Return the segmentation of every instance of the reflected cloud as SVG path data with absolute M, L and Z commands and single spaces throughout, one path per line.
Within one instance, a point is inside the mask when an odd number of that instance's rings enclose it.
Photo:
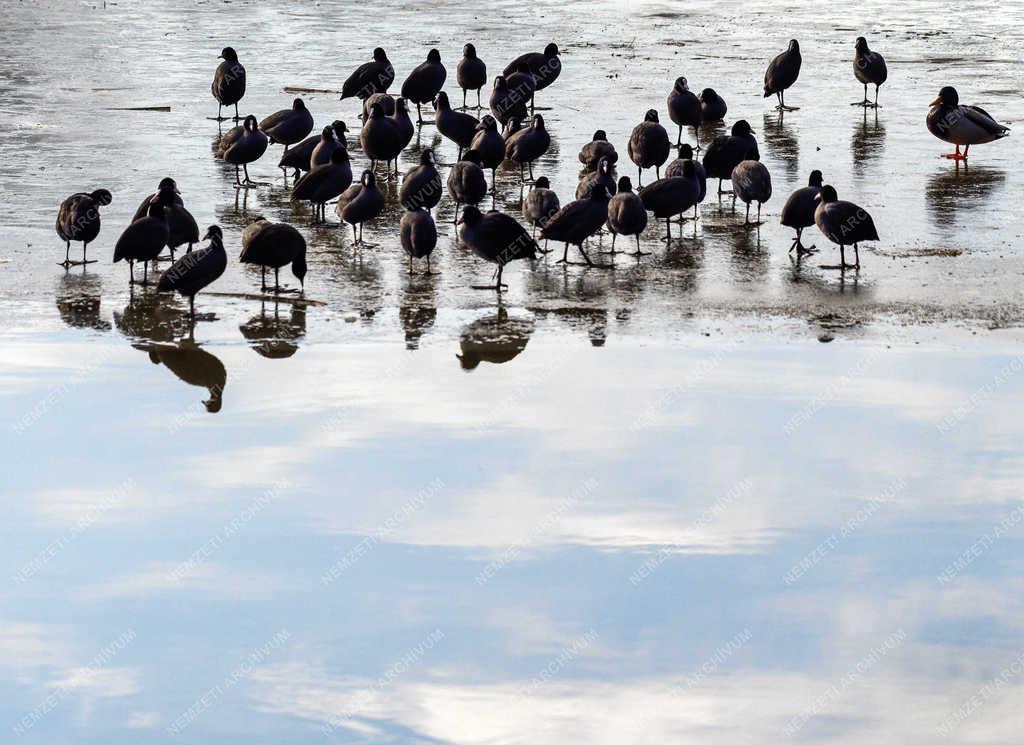
M 482 361 L 494 364 L 502 364 L 513 360 L 523 352 L 534 329 L 533 319 L 510 318 L 505 308 L 499 308 L 495 315 L 476 320 L 463 328 L 460 339 L 460 351 L 457 356 L 463 369 L 469 371 L 476 369 Z

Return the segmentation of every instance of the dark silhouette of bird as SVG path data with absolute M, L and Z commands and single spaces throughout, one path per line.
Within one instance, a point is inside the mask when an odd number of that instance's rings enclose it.
M 188 297 L 190 306 L 190 316 L 194 319 L 194 307 L 195 295 L 220 277 L 225 271 L 227 264 L 227 258 L 223 243 L 222 230 L 216 225 L 211 225 L 202 240 L 209 240 L 208 246 L 185 255 L 173 263 L 161 276 L 157 284 L 157 292 L 169 292 L 176 291 L 184 297 Z
M 723 121 L 728 110 L 725 100 L 712 88 L 705 88 L 701 93 L 699 97 L 701 103 L 702 119 L 702 123 Z
M 523 98 L 518 92 L 508 87 L 505 76 L 497 76 L 494 80 L 493 88 L 489 101 L 490 109 L 496 120 L 504 126 L 514 119 L 521 121 L 527 119 L 527 99 Z
M 633 129 L 628 144 L 628 153 L 630 158 L 638 168 L 638 187 L 641 183 L 643 168 L 656 167 L 656 176 L 660 179 L 660 167 L 668 158 L 671 147 L 670 141 L 666 131 L 660 124 L 657 112 L 652 109 L 647 111 L 644 120 Z
M 960 105 L 958 92 L 952 86 L 945 86 L 940 91 L 938 97 L 931 102 L 931 108 L 926 118 L 926 123 L 929 130 L 937 138 L 956 145 L 956 152 L 943 156 L 950 159 L 967 161 L 968 152 L 971 145 L 988 143 L 1007 136 L 1010 131 L 1008 127 L 1000 124 L 984 110 L 976 106 Z M 960 146 L 964 146 L 964 153 L 960 153 Z
M 646 209 L 654 214 L 656 219 L 666 219 L 666 243 L 671 241 L 671 217 L 684 214 L 699 201 L 699 186 L 696 176 L 695 165 L 692 160 L 684 163 L 682 176 L 660 179 L 640 190 L 639 195 Z
M 321 133 L 308 137 L 298 144 L 291 147 L 283 153 L 278 166 L 283 169 L 293 168 L 295 180 L 299 178 L 302 172 L 307 172 L 315 165 L 319 165 L 330 162 L 330 155 L 336 147 L 348 148 L 345 134 L 348 130 L 344 122 L 336 119 L 329 127 L 325 127 Z
M 279 281 L 279 269 L 290 264 L 292 272 L 304 288 L 304 278 L 307 273 L 306 252 L 307 248 L 305 240 L 300 232 L 292 226 L 285 223 L 275 223 L 260 217 L 242 231 L 242 251 L 239 258 L 240 263 L 261 266 L 261 292 L 267 292 L 266 277 L 266 268 L 274 268 L 275 278 L 272 292 L 277 293 L 298 291 L 281 287 Z
M 385 161 L 387 170 L 386 180 L 391 177 L 391 161 L 396 160 L 403 148 L 402 139 L 399 129 L 395 122 L 384 115 L 383 110 L 379 104 L 374 104 L 370 110 L 369 118 L 365 121 L 361 129 L 360 136 L 361 147 L 366 157 L 371 159 L 371 170 L 375 170 L 378 161 Z
M 371 170 L 364 170 L 359 183 L 352 185 L 342 194 L 337 203 L 336 212 L 342 221 L 352 226 L 354 239 L 353 246 L 370 246 L 362 240 L 363 223 L 375 218 L 383 211 L 385 204 L 385 197 L 376 184 L 375 176 Z
M 482 168 L 482 163 L 478 153 L 474 150 L 470 149 L 463 154 L 462 159 L 452 166 L 447 177 L 447 186 L 450 196 L 455 200 L 455 213 L 453 219 L 457 225 L 459 218 L 459 209 L 461 205 L 476 205 L 483 201 L 487 193 L 487 183 Z
M 793 111 L 799 108 L 786 106 L 784 102 L 784 92 L 795 83 L 799 75 L 802 60 L 798 41 L 794 39 L 789 42 L 788 49 L 774 57 L 766 70 L 764 78 L 764 97 L 777 96 L 778 100 L 777 111 Z
M 640 250 L 640 235 L 646 227 L 648 219 L 646 208 L 641 198 L 633 192 L 631 182 L 627 176 L 619 178 L 617 192 L 608 203 L 607 210 L 607 226 L 612 235 L 612 245 L 610 253 L 615 255 L 615 240 L 617 235 L 634 236 L 636 241 L 636 251 L 631 254 L 638 257 L 645 254 Z
M 406 173 L 402 182 L 399 194 L 400 203 L 409 211 L 425 208 L 428 212 L 440 202 L 443 189 L 442 179 L 436 165 L 434 153 L 431 148 L 426 148 L 421 151 L 420 164 Z
M 674 86 L 667 99 L 667 105 L 670 118 L 678 127 L 677 146 L 682 143 L 682 131 L 684 126 L 690 126 L 698 133 L 703 120 L 702 105 L 700 98 L 689 89 L 686 77 L 678 77 L 675 82 Z M 700 147 L 698 137 L 697 150 Z
M 136 284 L 134 277 L 134 261 L 142 261 L 144 268 L 144 278 L 139 284 L 148 285 L 148 263 L 159 256 L 169 237 L 169 227 L 164 209 L 171 203 L 172 195 L 168 190 L 157 193 L 151 200 L 147 216 L 132 222 L 122 233 L 115 245 L 113 260 L 116 264 L 123 259 L 128 261 L 130 268 L 130 285 Z
M 375 104 L 379 104 L 385 115 L 390 117 L 395 115 L 396 109 L 396 98 L 385 92 L 379 92 L 371 95 L 362 101 L 362 112 L 359 118 L 365 121 L 369 114 L 370 108 Z
M 469 148 L 475 134 L 479 121 L 474 117 L 461 111 L 452 110 L 447 94 L 443 91 L 438 93 L 434 103 L 436 128 L 441 134 L 455 143 L 458 147 L 458 158 L 464 150 Z
M 244 96 L 246 88 L 246 72 L 244 67 L 239 61 L 236 51 L 231 47 L 225 47 L 220 54 L 222 61 L 216 68 L 211 86 L 212 95 L 218 102 L 218 113 L 216 120 L 221 122 L 227 118 L 222 116 L 222 107 L 234 105 L 235 109 L 234 121 L 239 121 L 238 103 Z
M 372 61 L 359 66 L 346 80 L 343 85 L 341 99 L 356 97 L 362 100 L 378 92 L 386 92 L 395 79 L 395 72 L 383 48 L 374 48 Z
M 467 108 L 466 97 L 468 90 L 476 90 L 478 99 L 477 109 L 481 109 L 480 94 L 482 87 L 486 84 L 487 76 L 486 64 L 478 57 L 475 46 L 471 43 L 467 43 L 463 50 L 463 57 L 457 65 L 456 76 L 458 84 L 463 89 L 463 109 Z
M 599 163 L 597 170 L 582 177 L 578 183 L 575 194 L 575 199 L 582 199 L 588 196 L 591 192 L 594 186 L 603 186 L 610 200 L 616 189 L 616 182 L 611 163 L 608 158 L 603 158 Z
M 506 142 L 497 128 L 497 122 L 491 115 L 485 114 L 476 127 L 476 131 L 470 143 L 470 148 L 476 151 L 479 156 L 481 164 L 484 168 L 490 169 L 492 173 L 491 186 L 491 192 L 495 189 L 496 169 L 505 159 Z
M 536 228 L 545 226 L 550 218 L 554 216 L 560 209 L 560 204 L 557 195 L 551 188 L 547 177 L 542 176 L 537 178 L 532 188 L 527 194 L 523 202 L 523 214 L 527 221 L 533 228 L 532 236 L 536 237 Z
M 595 131 L 592 140 L 581 148 L 578 158 L 588 172 L 596 170 L 602 158 L 607 158 L 613 167 L 617 162 L 618 156 L 614 146 L 608 141 L 606 132 L 601 129 Z
M 558 77 L 562 68 L 558 46 L 554 43 L 549 43 L 542 52 L 532 52 L 521 55 L 512 61 L 502 73 L 506 78 L 518 69 L 523 63 L 527 65 L 534 78 L 535 90 L 539 91 L 548 88 Z M 531 111 L 534 105 L 531 96 Z
M 314 124 L 313 116 L 308 110 L 301 98 L 295 98 L 291 108 L 278 111 L 264 118 L 259 124 L 259 129 L 266 134 L 270 142 L 283 144 L 286 151 L 290 145 L 298 143 L 312 132 Z
M 500 292 L 508 286 L 501 282 L 504 266 L 513 260 L 528 259 L 535 259 L 539 248 L 536 242 L 516 220 L 507 214 L 495 211 L 484 214 L 474 205 L 467 205 L 460 220 L 462 242 L 481 258 L 497 265 L 495 285 L 473 286 L 473 289 L 492 289 Z
M 100 207 L 109 205 L 112 201 L 112 194 L 107 189 L 98 189 L 90 193 L 76 193 L 63 200 L 59 208 L 55 226 L 56 232 L 66 244 L 66 256 L 62 266 L 83 265 L 96 262 L 87 260 L 87 245 L 98 237 L 101 228 Z M 82 241 L 82 261 L 72 261 L 69 257 L 71 241 Z
M 236 178 L 235 185 L 239 188 L 251 188 L 258 185 L 250 179 L 247 169 L 247 165 L 259 159 L 264 153 L 268 146 L 268 137 L 259 130 L 256 118 L 252 115 L 248 115 L 241 126 L 231 129 L 221 138 L 217 152 L 217 156 L 234 165 Z M 240 180 L 239 165 L 244 170 L 245 176 L 244 182 Z
M 399 152 L 407 147 L 416 133 L 416 126 L 412 121 L 408 106 L 407 100 L 401 97 L 394 101 L 394 110 L 393 114 L 387 115 L 387 119 L 395 125 L 399 132 L 401 148 Z
M 326 221 L 326 202 L 341 195 L 352 184 L 352 174 L 348 152 L 343 148 L 337 148 L 332 152 L 330 163 L 316 166 L 295 183 L 291 195 L 291 201 L 309 201 L 314 207 L 314 222 Z
M 514 71 L 506 75 L 506 82 L 507 86 L 510 90 L 515 92 L 524 99 L 530 101 L 530 114 L 534 114 L 534 107 L 533 103 L 536 90 L 536 80 L 527 62 L 519 62 Z
M 521 182 L 525 183 L 524 167 L 529 167 L 529 180 L 533 182 L 532 163 L 546 153 L 550 145 L 550 136 L 545 127 L 543 117 L 539 114 L 534 114 L 530 126 L 514 133 L 506 142 L 506 157 L 520 166 L 520 172 Z
M 750 223 L 749 216 L 751 202 L 757 202 L 757 216 L 756 225 L 761 225 L 760 214 L 762 204 L 770 199 L 772 192 L 772 186 L 770 174 L 766 167 L 761 162 L 754 160 L 744 160 L 735 167 L 731 176 L 733 188 L 733 203 L 738 198 L 746 204 L 745 225 Z
M 719 179 L 718 195 L 725 193 L 721 187 L 722 180 L 731 179 L 732 171 L 743 160 L 760 160 L 759 151 L 752 129 L 746 120 L 738 120 L 732 127 L 731 134 L 717 137 L 705 150 L 703 165 L 709 178 Z
M 689 144 L 684 143 L 678 147 L 678 158 L 670 163 L 666 168 L 666 177 L 684 177 L 684 167 L 687 160 L 694 164 L 694 176 L 698 184 L 698 204 L 704 201 L 706 194 L 706 186 L 707 174 L 704 166 L 693 158 L 693 150 Z M 697 216 L 697 204 L 694 204 L 694 216 Z
M 198 225 L 191 213 L 186 209 L 176 182 L 171 177 L 165 177 L 159 182 L 157 191 L 143 199 L 133 216 L 132 221 L 146 217 L 153 198 L 162 192 L 167 192 L 166 197 L 163 201 L 165 205 L 165 214 L 169 228 L 169 235 L 167 245 L 170 251 L 170 260 L 174 261 L 174 255 L 177 248 L 185 244 L 190 253 L 192 246 L 200 241 Z
M 441 90 L 446 79 L 446 70 L 441 61 L 440 54 L 437 49 L 429 49 L 426 61 L 414 68 L 402 85 L 401 96 L 417 104 L 417 124 L 424 124 L 421 113 L 421 104 L 432 102 Z
M 789 250 L 791 254 L 795 248 L 799 256 L 812 252 L 814 246 L 804 247 L 801 240 L 803 230 L 815 224 L 815 213 L 819 202 L 818 198 L 823 182 L 823 177 L 820 170 L 813 170 L 810 175 L 808 182 L 808 186 L 797 189 L 791 193 L 783 207 L 780 220 L 782 225 L 793 228 L 796 232 L 796 236 Z
M 853 65 L 855 78 L 863 84 L 864 96 L 862 101 L 856 102 L 850 105 L 878 108 L 878 89 L 887 79 L 887 66 L 882 55 L 869 49 L 866 39 L 862 37 L 857 37 Z M 872 83 L 875 87 L 875 102 L 869 102 L 866 87 Z
M 819 202 L 815 212 L 815 223 L 826 238 L 840 246 L 841 261 L 837 268 L 844 270 L 848 268 L 859 268 L 859 252 L 858 243 L 866 241 L 878 241 L 879 237 L 871 216 L 861 207 L 851 202 L 838 200 L 836 191 L 831 185 L 823 185 L 818 198 Z M 855 252 L 855 263 L 852 267 L 845 262 L 845 245 L 853 245 Z
M 430 274 L 430 256 L 436 246 L 437 240 L 437 233 L 436 226 L 429 210 L 425 208 L 414 208 L 406 210 L 400 222 L 400 241 L 403 249 L 409 257 L 409 273 L 413 274 L 413 259 L 425 258 L 427 263 L 426 274 Z
M 568 263 L 568 248 L 570 244 L 575 245 L 579 250 L 587 266 L 605 268 L 609 266 L 596 264 L 592 261 L 583 246 L 584 241 L 598 232 L 608 219 L 608 202 L 611 197 L 604 185 L 597 184 L 586 198 L 570 202 L 553 215 L 542 228 L 541 233 L 543 238 L 565 243 L 563 258 L 556 263 Z

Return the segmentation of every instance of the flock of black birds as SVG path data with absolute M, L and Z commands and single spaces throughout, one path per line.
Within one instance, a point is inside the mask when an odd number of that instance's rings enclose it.
M 345 81 L 340 97 L 361 100 L 359 144 L 369 164 L 354 181 L 344 121 L 336 120 L 314 135 L 314 118 L 301 99 L 262 120 L 240 115 L 238 105 L 246 93 L 246 72 L 233 48 L 224 48 L 210 89 L 218 102 L 217 122 L 224 121 L 223 107 L 234 107 L 235 126 L 218 139 L 215 156 L 234 166 L 237 189 L 255 188 L 246 167 L 262 157 L 271 143 L 285 146 L 278 167 L 296 175 L 290 198 L 312 204 L 315 222 L 326 221 L 326 205 L 333 203 L 342 224 L 352 225 L 354 246 L 363 246 L 362 226 L 382 213 L 386 199 L 377 182 L 378 162 L 385 162 L 385 180 L 398 179 L 398 158 L 420 127 L 430 124 L 458 146 L 458 158 L 443 181 L 432 150 L 423 148 L 419 164 L 403 176 L 398 197 L 405 211 L 400 223 L 400 244 L 410 259 L 429 261 L 438 239 L 432 212 L 448 189 L 464 246 L 497 267 L 493 284 L 478 287 L 501 291 L 503 266 L 514 260 L 538 258 L 551 239 L 566 246 L 559 262 L 569 264 L 569 245 L 576 246 L 586 266 L 608 268 L 613 264 L 593 262 L 586 241 L 604 228 L 612 235 L 611 255 L 618 235 L 635 238 L 637 259 L 650 214 L 665 221 L 666 241 L 671 240 L 672 218 L 697 220 L 709 179 L 718 179 L 717 192 L 746 203 L 746 225 L 760 225 L 761 206 L 772 197 L 772 182 L 750 125 L 742 118 L 702 149 L 698 136 L 703 123 L 724 121 L 729 107 L 711 87 L 695 94 L 679 76 L 667 98 L 668 115 L 679 130 L 674 144 L 653 108 L 633 130 L 627 145 L 627 154 L 637 168 L 637 190 L 627 176 L 616 178 L 618 152 L 602 129 L 578 153 L 583 169 L 574 200 L 563 206 L 544 175 L 534 179 L 533 164 L 549 150 L 551 138 L 534 104 L 536 95 L 557 81 L 563 67 L 556 43 L 544 49 L 517 57 L 493 80 L 488 112 L 477 118 L 466 105 L 468 91 L 477 91 L 477 114 L 489 75 L 473 44 L 466 44 L 455 73 L 464 105 L 454 110 L 443 88 L 448 74 L 436 49 L 405 78 L 398 99 L 388 93 L 396 74 L 383 48 L 375 48 L 372 60 L 358 67 Z M 209 246 L 193 251 L 200 233 L 172 178 L 164 178 L 154 193 L 145 198 L 116 243 L 113 258 L 129 262 L 131 284 L 149 284 L 148 267 L 168 247 L 172 263 L 156 282 L 158 291 L 176 291 L 189 298 L 193 314 L 195 295 L 222 275 L 228 263 L 221 229 L 214 224 L 204 234 Z M 814 226 L 841 251 L 837 270 L 859 269 L 859 243 L 880 239 L 869 212 L 851 201 L 843 201 L 814 169 L 806 186 L 791 193 L 781 212 L 781 223 L 797 233 L 789 251 L 801 256 L 815 250 L 802 244 L 803 229 Z M 306 241 L 296 227 L 260 219 L 243 229 L 240 261 L 262 267 L 261 291 L 267 292 L 266 270 L 274 269 L 273 293 L 297 291 L 280 286 L 279 270 L 287 265 L 303 287 L 306 270 Z M 944 86 L 925 117 L 928 130 L 957 149 L 946 157 L 966 161 L 969 147 L 1005 137 L 1010 131 L 979 107 L 960 105 L 956 89 Z M 112 202 L 109 190 L 70 195 L 60 206 L 55 229 L 66 244 L 65 266 L 90 263 L 85 250 L 100 232 L 99 208 Z M 510 214 L 478 207 L 494 192 L 497 168 L 506 161 L 518 167 L 521 183 L 532 185 L 522 202 L 530 232 Z M 802 62 L 798 41 L 792 40 L 786 50 L 771 60 L 764 77 L 764 97 L 777 96 L 779 112 L 796 110 L 785 103 L 785 93 L 798 79 Z M 877 108 L 879 87 L 888 79 L 885 60 L 860 37 L 855 44 L 853 71 L 865 94 L 855 105 Z M 82 261 L 70 260 L 70 243 L 83 242 Z M 643 187 L 643 171 L 654 167 L 656 180 Z M 683 128 L 694 128 L 696 144 L 683 142 Z M 422 106 L 432 104 L 434 121 L 423 121 Z M 855 263 L 847 265 L 845 247 L 854 247 Z M 135 279 L 134 262 L 143 262 L 143 279 Z M 185 246 L 188 252 L 174 261 L 174 250 Z M 750 221 L 750 206 L 756 203 L 757 218 Z M 874 101 L 868 99 L 868 85 L 875 85 Z M 731 181 L 731 192 L 723 191 L 722 181 Z

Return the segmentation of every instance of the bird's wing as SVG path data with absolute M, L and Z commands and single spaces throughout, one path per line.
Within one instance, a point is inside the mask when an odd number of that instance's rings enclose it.
M 259 122 L 259 129 L 265 132 L 270 129 L 280 124 L 286 120 L 291 116 L 293 109 L 284 109 L 268 116 Z
M 980 107 L 976 106 L 962 106 L 961 109 L 966 115 L 969 120 L 992 134 L 1002 134 L 1010 129 L 998 123 L 993 117 Z

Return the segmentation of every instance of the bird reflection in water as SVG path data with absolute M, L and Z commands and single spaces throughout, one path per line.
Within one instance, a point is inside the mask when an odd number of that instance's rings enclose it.
M 123 311 L 114 313 L 114 325 L 127 337 L 135 340 L 131 347 L 147 353 L 152 364 L 163 365 L 185 383 L 207 389 L 210 397 L 203 402 L 208 412 L 220 412 L 226 380 L 226 370 L 219 358 L 198 346 L 193 337 L 194 326 L 186 309 L 180 307 L 169 297 L 153 293 L 141 293 L 132 296 Z
M 101 317 L 101 302 L 102 284 L 99 276 L 91 273 L 66 271 L 60 278 L 55 296 L 58 311 L 63 322 L 73 328 L 91 329 L 99 331 L 109 331 L 112 325 Z
M 863 108 L 863 118 L 855 123 L 852 133 L 850 149 L 853 160 L 853 174 L 855 178 L 863 178 L 867 167 L 884 153 L 886 134 L 885 126 L 880 122 L 877 109 L 872 110 L 873 114 L 869 115 L 868 108 Z
M 407 350 L 418 350 L 421 337 L 434 326 L 437 316 L 436 287 L 435 276 L 416 275 L 408 278 L 404 288 L 399 309 L 399 320 L 403 329 Z
M 973 167 L 957 165 L 953 170 L 944 168 L 929 177 L 925 190 L 925 202 L 928 213 L 936 227 L 949 228 L 956 225 L 963 212 L 969 214 L 980 209 L 991 209 L 999 202 L 994 197 L 996 192 L 1003 187 L 1006 180 L 1006 174 L 1003 170 L 987 167 Z
M 463 328 L 460 340 L 460 352 L 457 356 L 463 369 L 468 371 L 476 369 L 482 361 L 494 364 L 502 364 L 510 361 L 519 355 L 525 348 L 534 329 L 534 323 L 532 319 L 509 318 L 507 311 L 499 306 L 496 315 L 476 320 Z
M 261 302 L 261 312 L 239 326 L 239 330 L 250 345 L 259 355 L 272 359 L 281 359 L 293 356 L 299 349 L 298 341 L 305 336 L 307 323 L 307 309 L 303 303 L 292 303 L 287 315 L 282 315 L 279 308 L 280 303 L 274 300 L 272 312 L 268 314 L 265 302 Z
M 565 323 L 573 330 L 581 329 L 585 331 L 593 347 L 604 347 L 608 333 L 608 311 L 603 308 L 593 308 L 577 307 L 575 308 L 561 308 L 550 311 L 551 315 Z
M 789 175 L 794 176 L 799 172 L 799 142 L 792 129 L 784 124 L 784 112 L 765 113 L 763 117 L 763 140 L 766 148 L 773 158 L 781 161 L 784 168 Z

